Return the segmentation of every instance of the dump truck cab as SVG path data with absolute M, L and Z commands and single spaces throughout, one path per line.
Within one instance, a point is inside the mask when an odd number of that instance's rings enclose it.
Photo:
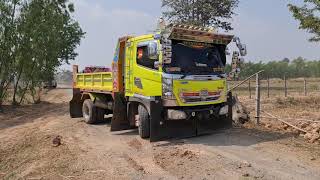
M 88 109 L 79 107 L 91 104 L 87 102 L 92 100 L 92 106 L 102 109 L 108 109 L 108 113 L 113 114 L 111 125 L 111 131 L 118 131 L 138 127 L 140 136 L 155 141 L 165 138 L 176 137 L 196 136 L 220 128 L 220 123 L 224 127 L 232 125 L 231 106 L 231 98 L 227 99 L 227 76 L 224 70 L 226 63 L 226 46 L 235 38 L 231 35 L 224 35 L 205 28 L 182 25 L 171 25 L 154 34 L 150 34 L 136 37 L 127 36 L 119 39 L 112 65 L 112 72 L 91 74 L 85 73 L 79 73 L 76 66 L 74 70 L 74 97 L 70 104 L 71 117 L 88 117 Z M 99 112 L 90 114 L 106 114 Z M 83 114 L 86 109 L 87 114 Z

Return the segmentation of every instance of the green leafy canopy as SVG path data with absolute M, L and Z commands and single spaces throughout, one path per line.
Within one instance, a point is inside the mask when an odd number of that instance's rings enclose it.
M 67 0 L 0 0 L 0 91 L 0 106 L 6 93 L 9 85 L 13 87 L 13 103 L 16 104 L 16 95 L 21 96 L 19 102 L 23 100 L 27 91 L 30 91 L 33 95 L 37 87 L 41 87 L 41 83 L 52 79 L 57 68 L 63 64 L 67 64 L 77 56 L 76 50 L 85 34 L 82 30 L 78 22 L 72 18 L 72 14 L 75 10 L 74 4 Z
M 315 42 L 316 42 L 320 41 L 320 0 L 304 0 L 305 4 L 301 7 L 291 4 L 288 5 L 290 10 L 293 14 L 293 17 L 299 21 L 300 21 L 300 29 L 304 29 L 313 34 L 314 36 L 309 40 Z
M 226 30 L 232 30 L 231 23 L 227 20 L 231 19 L 234 14 L 234 9 L 238 6 L 239 0 L 221 0 L 217 1 L 209 0 L 162 0 L 162 5 L 164 9 L 163 16 L 172 23 L 181 23 L 199 26 L 220 28 Z

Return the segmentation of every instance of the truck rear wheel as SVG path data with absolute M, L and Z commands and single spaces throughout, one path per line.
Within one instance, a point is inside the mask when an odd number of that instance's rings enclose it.
M 104 120 L 105 110 L 94 106 L 93 102 L 89 99 L 88 99 L 84 101 L 82 109 L 84 119 L 87 124 L 93 124 L 101 121 Z
M 93 110 L 94 110 L 93 107 L 94 106 L 92 101 L 90 99 L 86 99 L 83 104 L 83 109 L 82 107 L 83 114 L 83 118 L 84 116 L 85 121 L 87 124 L 91 124 L 95 123 L 95 120 Z
M 148 112 L 144 106 L 140 105 L 139 105 L 138 109 L 139 119 L 139 126 L 138 128 L 140 137 L 144 139 L 149 138 L 150 136 L 150 117 Z

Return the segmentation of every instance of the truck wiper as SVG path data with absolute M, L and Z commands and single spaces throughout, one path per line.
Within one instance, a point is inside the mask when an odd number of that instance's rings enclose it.
M 181 78 L 181 79 L 185 79 L 187 76 L 188 75 L 183 75 Z
M 217 76 L 222 79 L 225 78 L 227 78 L 223 75 L 219 74 Z

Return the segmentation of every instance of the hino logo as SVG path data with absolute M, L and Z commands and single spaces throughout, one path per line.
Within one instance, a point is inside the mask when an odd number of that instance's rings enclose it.
M 205 97 L 209 96 L 209 94 L 208 90 L 202 90 L 201 92 L 200 90 L 200 95 L 201 97 Z
M 207 64 L 197 63 L 196 62 L 196 66 L 199 67 L 207 67 L 208 65 Z

